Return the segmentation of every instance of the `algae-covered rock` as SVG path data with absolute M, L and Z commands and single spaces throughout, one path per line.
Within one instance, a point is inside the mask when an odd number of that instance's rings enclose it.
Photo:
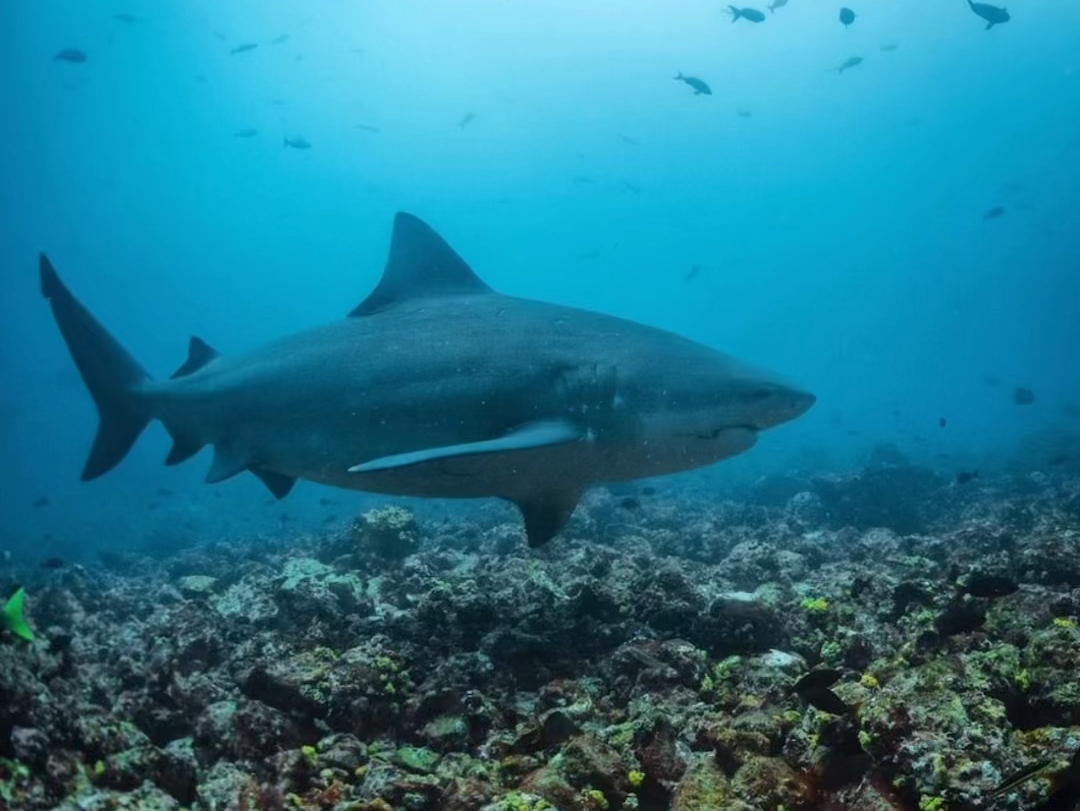
M 396 506 L 390 506 L 366 512 L 354 523 L 352 529 L 353 539 L 358 551 L 369 552 L 386 559 L 401 560 L 416 552 L 419 547 L 420 535 L 418 524 L 412 511 Z

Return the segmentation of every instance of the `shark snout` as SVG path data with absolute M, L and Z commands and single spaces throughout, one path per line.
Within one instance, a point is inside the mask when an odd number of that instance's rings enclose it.
M 754 386 L 749 397 L 751 401 L 749 426 L 757 430 L 765 430 L 795 419 L 810 409 L 816 401 L 816 396 L 807 391 L 786 383 L 776 382 L 762 382 Z

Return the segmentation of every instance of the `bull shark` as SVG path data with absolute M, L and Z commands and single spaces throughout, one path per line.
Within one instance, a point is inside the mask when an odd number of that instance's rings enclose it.
M 561 531 L 588 486 L 687 471 L 739 454 L 754 445 L 761 431 L 799 417 L 815 402 L 815 396 L 708 347 L 672 333 L 619 318 L 503 294 L 491 289 L 437 233 L 415 216 L 400 212 L 395 219 L 388 261 L 376 288 L 344 319 L 288 337 L 240 355 L 223 356 L 198 337 L 191 337 L 186 362 L 167 380 L 156 381 L 69 291 L 44 253 L 40 257 L 40 287 L 99 415 L 99 426 L 81 476 L 87 482 L 118 466 L 150 421 L 160 420 L 174 441 L 165 463 L 174 466 L 212 444 L 213 460 L 205 481 L 215 484 L 249 470 L 279 499 L 287 495 L 297 479 L 388 495 L 441 498 L 500 497 L 519 506 L 530 547 L 541 546 Z

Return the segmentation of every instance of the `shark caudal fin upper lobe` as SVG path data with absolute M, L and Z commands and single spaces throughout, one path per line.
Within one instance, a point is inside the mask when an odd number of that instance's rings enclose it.
M 49 300 L 55 319 L 75 364 L 95 403 L 99 416 L 99 424 L 92 448 L 82 473 L 82 480 L 87 481 L 102 475 L 117 465 L 128 452 L 152 418 L 139 396 L 139 388 L 151 379 L 143 368 L 70 292 L 60 279 L 48 258 L 42 253 L 39 264 L 42 295 Z

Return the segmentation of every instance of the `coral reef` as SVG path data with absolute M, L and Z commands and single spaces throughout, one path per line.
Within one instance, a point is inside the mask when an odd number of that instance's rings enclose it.
M 509 512 L 483 510 L 475 520 L 427 523 L 399 506 L 368 512 L 351 525 L 266 548 L 240 540 L 210 544 L 159 561 L 128 554 L 126 566 L 75 566 L 28 583 L 25 609 L 36 638 L 0 637 L 0 807 L 14 811 L 83 809 L 401 811 L 823 811 L 1045 809 L 1054 780 L 1080 744 L 1080 484 L 1067 476 L 986 478 L 963 489 L 931 472 L 890 461 L 846 476 L 765 480 L 741 503 L 652 493 L 632 500 L 603 490 L 590 493 L 567 533 L 541 552 L 527 549 Z M 1045 761 L 1044 773 L 994 794 L 1009 776 Z M 817 670 L 829 676 L 815 692 L 795 689 L 799 678 Z

